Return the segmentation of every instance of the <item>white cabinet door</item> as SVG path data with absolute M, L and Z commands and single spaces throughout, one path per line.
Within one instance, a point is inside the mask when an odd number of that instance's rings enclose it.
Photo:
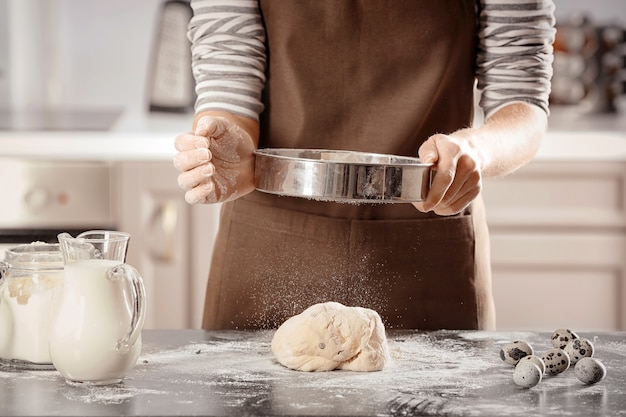
M 497 328 L 501 330 L 525 330 L 552 331 L 558 328 L 572 328 L 580 331 L 623 330 L 626 323 L 624 304 L 626 300 L 626 264 L 624 255 L 626 251 L 626 237 L 621 236 L 590 233 L 525 233 L 492 234 L 493 286 L 497 312 Z
M 217 206 L 189 206 L 184 199 L 184 193 L 176 183 L 178 173 L 169 162 L 148 163 L 144 162 L 125 162 L 117 164 L 115 172 L 118 191 L 114 196 L 119 229 L 131 233 L 131 239 L 126 261 L 137 268 L 143 277 L 148 298 L 145 328 L 199 328 L 209 263 L 216 226 Z
M 176 183 L 177 174 L 171 164 L 142 163 L 122 163 L 118 165 L 118 184 L 120 188 L 117 195 L 118 211 L 118 229 L 131 233 L 131 238 L 126 261 L 139 270 L 144 280 L 148 300 L 145 328 L 175 328 L 186 327 L 190 324 L 189 297 L 189 262 L 190 244 L 188 235 L 190 211 Z
M 497 328 L 553 331 L 557 327 L 568 327 L 580 330 L 626 330 L 626 164 L 619 162 L 544 162 L 534 162 L 505 178 L 485 181 L 484 195 L 491 238 L 494 294 L 497 310 Z
M 191 279 L 190 288 L 191 328 L 201 328 L 203 310 L 207 283 L 210 264 L 213 250 L 213 246 L 218 226 L 220 208 L 221 204 L 213 204 L 211 205 L 193 205 L 191 213 L 191 220 L 192 228 L 190 235 L 192 246 L 190 265 L 191 269 L 190 273 Z

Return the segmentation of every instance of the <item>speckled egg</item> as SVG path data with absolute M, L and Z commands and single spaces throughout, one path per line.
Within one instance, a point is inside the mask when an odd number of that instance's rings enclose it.
M 569 341 L 564 350 L 570 357 L 570 366 L 574 366 L 579 360 L 585 357 L 592 357 L 594 352 L 594 347 L 591 341 L 585 338 L 581 338 L 575 339 Z
M 531 355 L 534 353 L 532 346 L 527 342 L 518 340 L 516 341 L 510 342 L 503 346 L 500 352 L 500 358 L 506 363 L 510 365 L 514 366 L 518 363 L 520 359 L 526 356 Z
M 529 361 L 536 364 L 540 369 L 542 374 L 544 374 L 546 370 L 546 368 L 545 364 L 541 358 L 540 356 L 534 354 L 523 357 L 520 361 L 520 362 Z
M 548 350 L 541 355 L 541 358 L 544 362 L 546 366 L 546 373 L 550 375 L 557 375 L 565 371 L 569 368 L 570 364 L 570 359 L 568 355 L 564 350 L 557 348 L 553 348 Z
M 543 373 L 538 365 L 531 361 L 521 360 L 515 367 L 513 374 L 513 380 L 515 384 L 521 387 L 526 388 L 530 388 L 536 386 L 542 379 Z
M 594 384 L 599 382 L 605 378 L 607 372 L 604 364 L 595 358 L 589 357 L 584 357 L 579 360 L 574 369 L 576 377 L 582 382 L 589 385 Z
M 552 346 L 555 348 L 564 349 L 568 342 L 574 339 L 578 339 L 578 335 L 574 332 L 568 329 L 561 328 L 554 331 L 551 338 Z

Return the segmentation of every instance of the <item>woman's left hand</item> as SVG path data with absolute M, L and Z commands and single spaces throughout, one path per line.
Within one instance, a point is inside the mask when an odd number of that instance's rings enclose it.
M 481 192 L 483 178 L 496 178 L 505 176 L 529 162 L 537 152 L 546 131 L 547 123 L 547 114 L 542 108 L 531 104 L 514 102 L 501 108 L 487 118 L 482 126 L 461 129 L 449 135 L 437 134 L 427 139 L 419 149 L 419 155 L 422 161 L 434 164 L 435 174 L 425 201 L 413 204 L 419 210 L 424 212 L 433 211 L 440 215 L 451 215 L 464 211 Z
M 430 137 L 419 149 L 419 155 L 422 162 L 434 164 L 435 172 L 430 189 L 424 201 L 412 204 L 419 210 L 425 212 L 432 211 L 440 215 L 453 215 L 462 211 L 480 194 L 482 187 L 482 181 L 481 164 L 478 153 L 471 146 L 465 135 L 451 135 L 437 134 Z

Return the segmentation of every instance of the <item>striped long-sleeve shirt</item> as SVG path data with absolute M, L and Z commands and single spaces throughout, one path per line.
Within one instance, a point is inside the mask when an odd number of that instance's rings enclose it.
M 192 67 L 196 83 L 196 113 L 208 110 L 223 110 L 257 120 L 263 108 L 261 96 L 265 81 L 266 52 L 265 47 L 265 32 L 257 0 L 191 0 L 194 15 L 190 22 L 188 35 L 192 45 Z M 481 92 L 480 104 L 487 118 L 504 105 L 514 102 L 524 102 L 536 105 L 548 112 L 548 102 L 552 72 L 553 49 L 552 45 L 555 36 L 554 19 L 554 3 L 550 0 L 481 0 L 477 2 L 479 32 L 476 76 L 478 88 Z

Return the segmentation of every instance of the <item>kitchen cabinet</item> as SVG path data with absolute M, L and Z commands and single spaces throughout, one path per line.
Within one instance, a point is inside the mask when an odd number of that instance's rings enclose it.
M 113 199 L 117 216 L 117 227 L 132 234 L 126 261 L 137 268 L 143 277 L 148 298 L 145 328 L 200 328 L 205 289 L 219 209 L 219 205 L 190 205 L 185 202 L 183 192 L 176 183 L 178 173 L 170 162 L 128 162 L 117 162 L 112 170 L 117 188 Z
M 491 237 L 494 294 L 496 299 L 498 328 L 550 331 L 561 326 L 581 330 L 626 330 L 626 163 L 619 161 L 557 161 L 539 159 L 507 177 L 485 181 L 484 194 Z M 149 296 L 146 328 L 200 328 L 207 276 L 219 212 L 219 205 L 187 205 L 176 181 L 178 173 L 169 162 L 142 162 L 122 161 L 114 164 L 115 182 L 119 188 L 115 195 L 118 228 L 132 234 L 127 260 L 142 273 Z
M 485 181 L 484 194 L 491 239 L 494 294 L 496 299 L 498 329 L 526 329 L 551 331 L 563 326 L 579 330 L 626 330 L 626 163 L 619 160 L 539 160 L 533 162 L 507 177 Z

